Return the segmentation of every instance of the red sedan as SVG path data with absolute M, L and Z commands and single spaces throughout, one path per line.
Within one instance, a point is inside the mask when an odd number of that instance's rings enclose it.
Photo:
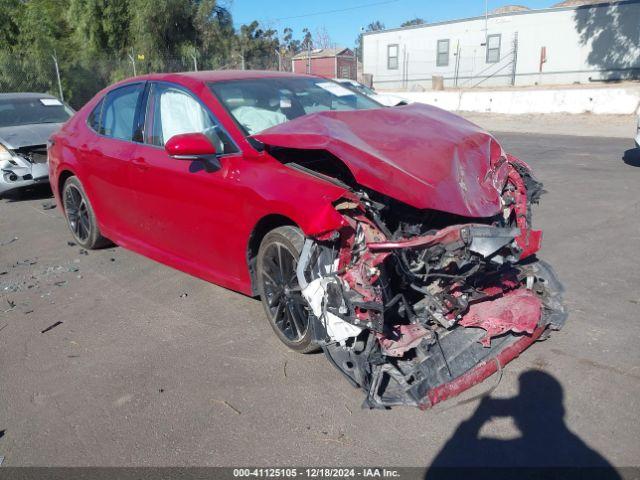
M 549 330 L 561 328 L 566 316 L 561 301 L 562 288 L 548 265 L 536 258 L 542 233 L 531 228 L 531 203 L 536 203 L 543 190 L 525 163 L 506 153 L 491 135 L 454 114 L 421 104 L 389 108 L 327 79 L 281 73 L 229 71 L 152 75 L 126 80 L 100 92 L 50 139 L 50 182 L 76 242 L 86 248 L 98 248 L 111 242 L 211 282 L 261 299 L 269 322 L 282 342 L 296 351 L 308 352 L 322 348 L 333 364 L 366 393 L 365 407 L 380 408 L 403 404 L 427 408 L 462 391 L 489 376 Z

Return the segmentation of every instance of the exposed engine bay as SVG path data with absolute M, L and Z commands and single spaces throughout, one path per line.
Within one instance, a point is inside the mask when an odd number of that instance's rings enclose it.
M 541 232 L 531 229 L 531 204 L 537 202 L 543 191 L 542 186 L 517 159 L 504 157 L 496 168 L 506 168 L 506 180 L 501 189 L 502 213 L 491 218 L 471 218 L 430 210 L 420 210 L 353 183 L 349 196 L 336 201 L 334 206 L 347 222 L 341 230 L 306 239 L 297 267 L 298 283 L 310 310 L 315 339 L 335 366 L 355 385 L 366 392 L 365 406 L 371 408 L 410 405 L 426 408 L 455 395 L 481 381 L 512 359 L 549 329 L 560 329 L 566 317 L 561 297 L 562 289 L 551 268 L 534 256 L 541 244 Z

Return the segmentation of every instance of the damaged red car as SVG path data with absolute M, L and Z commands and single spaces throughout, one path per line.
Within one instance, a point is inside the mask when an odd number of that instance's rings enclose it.
M 100 92 L 52 137 L 49 151 L 51 184 L 77 244 L 94 249 L 111 242 L 209 281 L 261 299 L 268 321 L 283 344 L 301 353 L 322 349 L 330 361 L 365 394 L 364 406 L 376 409 L 408 404 L 426 409 L 482 381 L 565 321 L 561 286 L 549 265 L 535 257 L 543 235 L 532 227 L 531 210 L 544 190 L 525 163 L 505 152 L 492 136 L 466 120 L 435 107 L 418 104 L 389 108 L 327 79 L 273 72 L 226 71 L 142 76 L 122 82 Z

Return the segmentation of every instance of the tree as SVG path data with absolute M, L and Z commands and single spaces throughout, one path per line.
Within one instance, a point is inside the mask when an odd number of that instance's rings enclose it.
M 313 48 L 314 48 L 312 35 L 308 28 L 303 28 L 303 32 L 304 34 L 303 39 L 301 43 L 301 46 L 302 50 L 309 50 Z
M 380 21 L 376 20 L 368 24 L 364 31 L 367 32 L 376 31 L 380 31 L 385 29 L 385 25 Z M 358 61 L 362 61 L 363 37 L 363 35 L 361 32 L 356 39 L 355 45 L 356 43 L 357 57 Z
M 314 42 L 315 48 L 326 49 L 335 47 L 333 42 L 332 42 L 328 32 L 325 26 L 321 26 L 316 29 L 316 36 Z
M 230 13 L 226 7 L 220 5 L 216 0 L 202 0 L 198 5 L 194 20 L 194 25 L 197 32 L 199 54 L 202 60 L 204 68 L 209 68 L 214 69 L 227 66 L 232 61 L 231 54 L 234 44 L 234 34 L 233 21 Z
M 410 20 L 404 22 L 399 26 L 401 27 L 405 27 L 424 24 L 427 22 L 422 18 L 417 17 Z
M 237 36 L 237 45 L 241 58 L 242 67 L 248 69 L 260 69 L 277 68 L 277 60 L 275 53 L 279 46 L 277 35 L 277 31 L 271 29 L 263 30 L 258 21 L 254 21 L 247 25 L 242 25 Z

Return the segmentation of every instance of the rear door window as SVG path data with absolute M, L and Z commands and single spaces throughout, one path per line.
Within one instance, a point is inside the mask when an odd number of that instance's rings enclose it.
M 144 84 L 134 84 L 121 87 L 108 93 L 104 101 L 102 112 L 102 118 L 100 123 L 99 132 L 106 136 L 118 139 L 131 141 L 133 137 L 136 117 L 136 113 L 139 101 L 144 89 Z

